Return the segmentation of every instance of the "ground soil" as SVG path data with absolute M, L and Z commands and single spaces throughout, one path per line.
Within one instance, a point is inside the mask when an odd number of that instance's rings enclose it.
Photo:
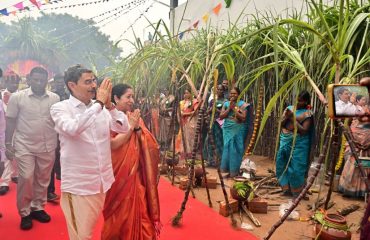
M 309 200 L 302 200 L 297 208 L 301 218 L 299 221 L 287 220 L 278 228 L 270 239 L 273 240 L 303 240 L 314 239 L 315 235 L 313 231 L 314 223 L 308 219 L 313 215 L 311 211 L 307 210 L 307 205 L 313 205 L 318 199 L 323 198 L 325 199 L 327 194 L 327 187 L 324 186 L 320 193 L 313 193 L 309 196 Z M 352 239 L 359 239 L 359 235 L 357 232 L 361 220 L 366 207 L 364 199 L 357 199 L 345 198 L 339 193 L 333 192 L 331 199 L 335 204 L 328 212 L 335 212 L 339 209 L 352 204 L 358 204 L 361 208 L 345 217 L 352 232 Z M 248 217 L 244 213 L 242 216 L 243 222 L 253 225 L 253 230 L 251 232 L 256 236 L 262 239 L 273 225 L 275 223 L 279 220 L 279 213 L 278 206 L 269 206 L 267 214 L 259 214 L 255 213 L 254 215 L 260 222 L 262 226 L 260 227 L 255 227 Z M 268 169 L 273 169 L 273 160 L 259 156 L 252 156 L 249 158 L 257 164 L 257 175 L 268 175 Z M 219 183 L 216 189 L 210 189 L 211 199 L 214 211 L 219 211 L 219 202 L 225 200 Z M 268 194 L 268 193 L 262 196 L 268 201 L 269 205 L 272 204 L 276 205 L 287 202 L 291 198 L 282 196 L 279 194 Z M 195 198 L 207 205 L 208 204 L 207 194 L 205 188 L 194 188 Z M 225 183 L 229 195 L 229 189 L 233 183 L 233 179 L 225 179 Z M 207 173 L 217 177 L 217 171 L 213 168 L 207 168 Z M 240 227 L 240 218 L 239 214 L 234 214 L 235 219 L 238 221 L 238 227 Z M 179 177 L 183 176 L 177 176 L 175 182 L 178 186 Z M 167 176 L 163 178 L 169 180 Z

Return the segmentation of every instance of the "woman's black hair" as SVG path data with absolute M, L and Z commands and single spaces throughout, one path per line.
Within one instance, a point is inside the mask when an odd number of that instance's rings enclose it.
M 126 93 L 128 89 L 132 89 L 132 87 L 131 86 L 127 84 L 121 84 L 123 83 L 115 85 L 112 89 L 112 95 L 111 100 L 115 105 L 116 103 L 114 97 L 115 96 L 117 96 L 117 98 L 122 98 L 120 97 Z
M 239 88 L 234 86 L 234 87 L 231 88 L 231 90 L 236 90 L 239 96 L 241 92 Z
M 361 100 L 361 98 L 365 97 L 362 95 L 358 95 L 357 94 L 356 99 L 357 102 Z
M 311 100 L 310 99 L 310 95 L 308 91 L 305 90 L 301 92 L 300 93 L 298 97 L 298 99 L 302 99 L 306 101 L 307 105 L 309 104 Z

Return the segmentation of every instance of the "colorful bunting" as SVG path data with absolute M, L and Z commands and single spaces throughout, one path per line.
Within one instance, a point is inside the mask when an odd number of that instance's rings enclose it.
M 199 20 L 197 20 L 193 25 L 194 28 L 197 28 L 199 23 Z
M 222 4 L 220 3 L 215 7 L 213 8 L 213 12 L 217 15 L 219 15 L 220 10 L 222 6 Z
M 179 35 L 179 39 L 181 40 L 183 38 L 184 34 L 184 32 L 180 32 Z
M 24 8 L 23 2 L 20 2 L 14 5 L 13 6 L 20 10 L 23 10 Z
M 202 18 L 205 23 L 208 21 L 209 17 L 209 13 L 206 13 Z
M 12 11 L 11 14 L 14 16 L 16 16 L 16 11 Z
M 41 5 L 42 5 L 39 1 L 35 0 L 28 0 L 39 9 L 40 9 Z
M 9 16 L 9 14 L 6 8 L 5 8 L 1 10 L 0 9 L 0 14 L 7 16 Z

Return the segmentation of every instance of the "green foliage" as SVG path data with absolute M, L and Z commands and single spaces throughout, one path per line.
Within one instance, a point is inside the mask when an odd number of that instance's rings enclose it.
M 100 32 L 98 28 L 94 26 L 94 21 L 81 19 L 67 14 L 44 14 L 36 19 L 24 18 L 5 26 L 0 25 L 1 36 L 7 35 L 0 44 L 3 54 L 1 57 L 1 64 L 5 65 L 17 59 L 34 59 L 52 67 L 56 71 L 62 71 L 67 67 L 79 63 L 96 70 L 101 70 L 115 63 L 116 59 L 119 58 L 121 51 L 113 42 L 109 40 L 109 37 Z

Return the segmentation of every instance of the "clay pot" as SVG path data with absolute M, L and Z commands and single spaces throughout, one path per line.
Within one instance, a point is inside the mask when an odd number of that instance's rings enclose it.
M 318 223 L 315 227 L 316 231 L 316 234 L 320 234 L 319 238 L 317 239 L 324 240 L 350 240 L 351 238 L 351 233 L 349 230 L 347 231 L 334 228 L 326 226 L 322 227 L 322 225 Z M 342 227 L 347 227 L 346 219 L 342 216 L 337 214 L 326 213 L 328 214 L 325 214 L 324 220 L 330 224 L 331 223 L 338 225 Z
M 240 201 L 246 201 L 248 198 L 250 193 L 251 192 L 247 191 L 245 196 L 243 197 L 238 194 L 236 189 L 233 188 L 235 187 L 231 187 L 230 190 L 230 195 L 231 195 L 233 199 Z M 239 176 L 238 176 L 234 178 L 234 181 L 237 182 L 241 182 L 245 183 L 249 180 L 247 178 Z
M 178 156 L 174 156 L 176 157 L 173 159 L 169 157 L 166 157 L 166 162 L 168 166 L 175 166 L 179 163 L 179 159 Z
M 197 178 L 202 178 L 203 176 L 203 171 L 202 167 L 196 166 L 194 168 L 194 177 Z

